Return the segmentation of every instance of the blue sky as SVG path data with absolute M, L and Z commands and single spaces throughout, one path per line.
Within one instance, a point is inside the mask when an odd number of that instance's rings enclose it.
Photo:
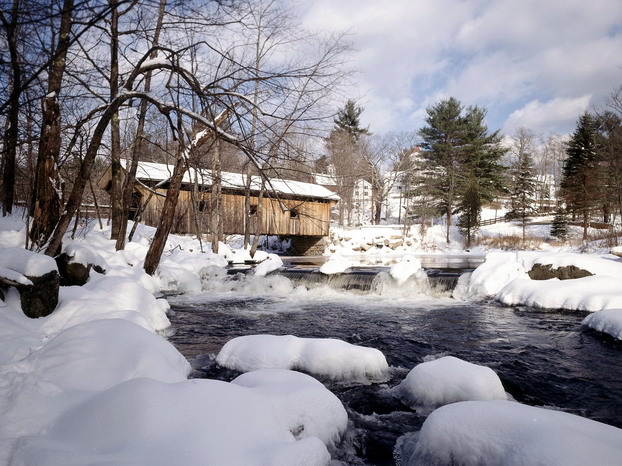
M 309 29 L 319 31 L 350 31 L 354 49 L 351 65 L 357 71 L 355 82 L 346 93 L 366 107 L 361 120 L 374 132 L 415 130 L 422 126 L 426 108 L 444 98 L 457 97 L 464 105 L 478 105 L 488 109 L 488 127 L 511 134 L 522 125 L 538 134 L 571 133 L 581 112 L 603 105 L 603 101 L 622 81 L 622 0 L 303 0 L 303 24 Z

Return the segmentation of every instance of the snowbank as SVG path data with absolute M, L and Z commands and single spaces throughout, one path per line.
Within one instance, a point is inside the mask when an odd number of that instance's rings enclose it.
M 507 305 L 523 305 L 554 309 L 566 309 L 583 310 L 593 312 L 605 309 L 622 307 L 622 279 L 605 276 L 591 276 L 578 279 L 566 280 L 555 279 L 538 281 L 521 278 L 517 278 L 500 290 L 496 296 L 499 301 Z
M 600 332 L 606 333 L 619 340 L 622 340 L 622 311 L 621 307 L 616 309 L 607 309 L 589 315 L 583 320 L 582 325 L 593 329 Z
M 252 389 L 218 381 L 196 379 L 178 383 L 163 383 L 150 378 L 139 378 L 128 381 L 96 395 L 66 412 L 40 436 L 28 436 L 21 439 L 12 458 L 13 465 L 77 466 L 88 464 L 143 464 L 168 466 L 173 464 L 194 465 L 204 464 L 223 465 L 325 465 L 331 459 L 325 445 L 316 437 L 309 437 L 297 441 L 272 410 L 272 405 Z
M 244 372 L 262 369 L 293 369 L 336 380 L 367 383 L 374 381 L 386 380 L 388 375 L 388 364 L 383 354 L 377 349 L 353 345 L 340 340 L 300 338 L 294 336 L 256 335 L 249 335 L 235 338 L 224 345 L 217 357 L 217 361 L 221 366 Z
M 394 392 L 397 397 L 402 399 L 414 409 L 418 407 L 433 407 L 460 401 L 506 399 L 506 394 L 499 378 L 493 370 L 487 367 L 470 363 L 451 356 L 446 356 L 432 361 L 421 363 L 411 370 L 405 379 L 396 387 Z
M 609 257 L 603 257 L 572 253 L 512 252 L 514 253 L 489 253 L 486 257 L 486 261 L 472 273 L 467 292 L 461 291 L 460 296 L 470 298 L 493 297 L 507 305 L 525 305 L 546 308 L 559 308 L 584 310 L 593 312 L 611 308 L 622 308 L 622 278 L 622 263 Z M 565 280 L 552 279 L 548 280 L 531 280 L 528 273 L 535 264 L 550 265 L 554 268 L 564 267 L 572 265 L 590 272 L 594 276 Z
M 622 429 L 563 412 L 528 406 L 508 401 L 467 401 L 440 407 L 426 419 L 419 433 L 408 434 L 400 439 L 396 447 L 396 455 L 404 465 L 427 464 L 496 465 L 515 465 L 580 466 L 591 464 L 603 466 L 620 464 L 622 456 Z

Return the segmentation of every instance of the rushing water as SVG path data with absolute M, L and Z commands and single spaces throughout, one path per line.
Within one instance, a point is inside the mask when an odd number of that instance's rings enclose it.
M 622 427 L 622 344 L 580 326 L 585 312 L 549 311 L 520 307 L 502 307 L 492 303 L 463 303 L 444 296 L 431 297 L 414 292 L 384 295 L 337 292 L 323 288 L 307 291 L 300 288 L 294 289 L 285 277 L 258 278 L 238 278 L 238 280 L 218 280 L 219 285 L 203 294 L 172 298 L 172 323 L 175 333 L 169 340 L 194 364 L 194 376 L 230 380 L 239 374 L 218 367 L 213 359 L 224 343 L 236 336 L 251 334 L 290 334 L 302 337 L 336 338 L 381 350 L 392 368 L 389 383 L 367 386 L 352 386 L 326 381 L 326 386 L 341 399 L 349 414 L 348 431 L 338 451 L 331 452 L 335 458 L 350 464 L 393 464 L 393 448 L 396 440 L 405 433 L 418 430 L 425 419 L 424 413 L 414 412 L 392 397 L 389 389 L 398 384 L 414 366 L 426 360 L 444 355 L 452 355 L 471 362 L 488 366 L 497 372 L 507 392 L 516 400 L 530 405 L 551 407 Z

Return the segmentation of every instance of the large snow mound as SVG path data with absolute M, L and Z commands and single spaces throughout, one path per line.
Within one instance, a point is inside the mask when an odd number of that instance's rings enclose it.
M 296 438 L 318 437 L 327 446 L 333 448 L 340 440 L 346 429 L 348 420 L 347 413 L 340 400 L 321 383 L 312 377 L 302 373 L 293 371 L 276 369 L 265 369 L 242 374 L 230 383 L 250 388 L 263 395 L 271 406 L 273 411 L 289 429 Z
M 31 357 L 29 361 L 38 377 L 49 383 L 65 389 L 99 391 L 108 389 L 117 384 L 133 378 L 148 377 L 164 382 L 179 382 L 185 380 L 191 369 L 189 363 L 167 340 L 124 319 L 104 319 L 73 326 L 59 333 Z
M 502 384 L 496 373 L 489 367 L 473 364 L 451 356 L 446 356 L 435 360 L 422 363 L 413 368 L 402 382 L 396 388 L 394 393 L 412 407 L 433 407 L 460 401 L 506 399 L 506 394 Z
M 284 336 L 268 335 L 251 335 L 234 338 L 225 344 L 217 356 L 217 361 L 221 366 L 244 372 L 262 369 L 293 369 L 336 380 L 366 382 L 386 380 L 388 376 L 388 364 L 383 354 L 378 349 L 353 345 L 337 339 L 323 339 L 301 338 L 289 335 Z
M 170 322 L 165 314 L 169 308 L 168 302 L 163 299 L 157 299 L 143 286 L 132 279 L 119 276 L 112 276 L 108 274 L 105 276 L 95 274 L 86 285 L 80 288 L 81 291 L 88 292 L 89 299 L 104 299 L 115 304 L 119 310 L 134 311 L 141 313 L 154 330 L 159 331 L 170 327 Z
M 594 314 L 589 315 L 583 320 L 582 325 L 586 326 L 600 332 L 606 333 L 619 340 L 622 340 L 622 308 L 616 309 L 608 309 L 593 313 Z
M 185 465 L 326 465 L 331 459 L 326 447 L 317 437 L 309 437 L 297 441 L 272 410 L 272 405 L 251 389 L 219 381 L 197 379 L 174 384 L 142 378 L 120 384 L 91 398 L 67 412 L 42 435 L 21 438 L 12 457 L 12 465 L 79 466 L 86 464 Z
M 496 465 L 517 466 L 521 465 L 576 466 L 592 465 L 607 466 L 619 465 L 622 457 L 622 429 L 617 428 L 568 413 L 523 405 L 508 401 L 465 401 L 444 406 L 434 411 L 426 420 L 418 433 L 408 434 L 400 439 L 396 447 L 396 455 L 403 465 L 434 465 L 457 464 L 468 466 Z

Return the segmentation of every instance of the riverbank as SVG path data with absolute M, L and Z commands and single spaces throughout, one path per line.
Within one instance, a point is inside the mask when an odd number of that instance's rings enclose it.
M 157 464 L 327 464 L 327 446 L 321 440 L 294 436 L 287 425 L 259 406 L 267 405 L 259 388 L 235 387 L 223 382 L 186 380 L 191 367 L 175 348 L 158 334 L 166 334 L 169 323 L 167 316 L 168 303 L 157 295 L 163 292 L 199 293 L 207 283 L 222 280 L 227 262 L 246 253 L 223 246 L 218 256 L 194 239 L 170 236 L 159 271 L 152 278 L 142 271 L 142 264 L 153 229 L 140 227 L 134 241 L 123 251 L 115 251 L 107 230 L 79 230 L 75 240 L 67 239 L 66 246 L 86 249 L 106 270 L 105 274 L 93 272 L 86 286 L 61 287 L 58 306 L 50 316 L 32 320 L 23 315 L 17 294 L 9 289 L 0 303 L 0 410 L 4 422 L 0 426 L 0 463 L 16 464 L 79 465 L 99 462 Z M 491 272 L 487 275 L 484 266 L 480 282 L 463 280 L 461 290 L 469 290 L 470 283 L 479 283 L 490 297 L 493 283 L 498 285 L 499 269 L 512 269 L 512 279 L 502 289 L 523 276 L 528 264 L 515 253 L 514 270 L 506 260 L 487 263 Z M 18 218 L 0 221 L 0 247 L 20 247 L 24 245 L 25 225 Z M 254 293 L 259 297 L 265 292 L 265 284 L 257 277 Z M 603 310 L 617 304 L 617 296 L 601 301 Z M 617 259 L 593 256 L 597 264 Z M 589 310 L 597 310 L 598 299 L 593 298 Z M 591 286 L 584 291 L 592 296 L 598 293 Z M 609 281 L 613 284 L 604 271 L 597 279 Z

